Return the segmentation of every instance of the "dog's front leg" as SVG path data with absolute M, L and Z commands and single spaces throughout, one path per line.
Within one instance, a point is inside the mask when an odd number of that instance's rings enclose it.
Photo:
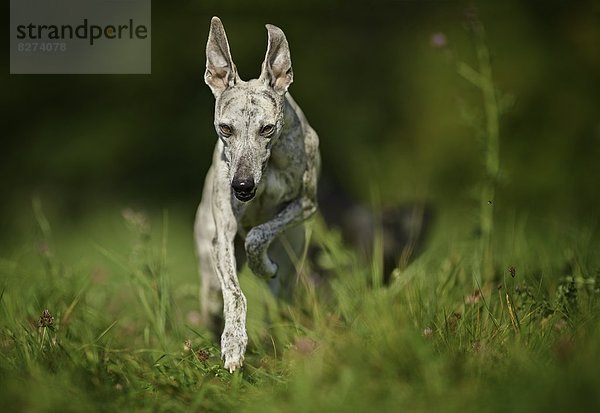
M 247 343 L 246 322 L 246 299 L 240 288 L 236 271 L 236 264 L 234 250 L 234 240 L 237 229 L 237 223 L 231 207 L 230 196 L 217 182 L 215 190 L 216 195 L 213 201 L 213 212 L 217 230 L 213 242 L 213 261 L 222 289 L 224 309 L 224 328 L 221 338 L 221 355 L 224 362 L 224 367 L 231 372 L 242 366 Z M 227 184 L 225 188 L 229 189 Z
M 316 210 L 316 203 L 311 199 L 307 197 L 302 197 L 289 204 L 271 220 L 265 223 L 252 228 L 248 233 L 245 240 L 245 247 L 249 268 L 257 275 L 267 278 L 271 278 L 275 276 L 277 271 L 277 265 L 267 256 L 267 251 L 274 238 L 286 229 L 290 227 L 301 223 L 311 216 Z

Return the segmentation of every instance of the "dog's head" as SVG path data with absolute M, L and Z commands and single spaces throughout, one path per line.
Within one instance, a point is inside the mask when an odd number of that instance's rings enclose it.
M 244 202 L 251 200 L 254 196 L 270 156 L 271 148 L 281 133 L 284 121 L 285 94 L 293 78 L 288 42 L 282 30 L 272 25 L 266 25 L 268 33 L 268 46 L 260 77 L 246 82 L 241 80 L 232 59 L 228 42 L 224 28 L 219 18 L 212 17 L 206 52 L 207 58 L 205 80 L 216 98 L 214 124 L 216 131 L 224 146 L 224 155 L 232 188 L 237 199 Z

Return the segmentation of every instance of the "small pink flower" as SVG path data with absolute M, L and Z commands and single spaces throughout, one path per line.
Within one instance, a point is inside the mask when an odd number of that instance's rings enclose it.
M 473 294 L 470 295 L 465 297 L 465 303 L 468 304 L 475 304 L 479 302 L 481 298 L 481 294 L 480 290 L 476 290 Z
M 310 338 L 306 337 L 297 337 L 294 344 L 293 348 L 299 353 L 303 355 L 307 355 L 312 353 L 318 346 L 318 343 Z
M 192 310 L 193 311 L 189 311 L 186 315 L 186 321 L 190 324 L 194 326 L 198 326 L 201 325 L 202 317 L 200 313 L 198 311 Z
M 447 44 L 447 39 L 445 34 L 441 32 L 436 32 L 431 35 L 430 39 L 430 43 L 431 47 L 436 48 L 444 48 Z

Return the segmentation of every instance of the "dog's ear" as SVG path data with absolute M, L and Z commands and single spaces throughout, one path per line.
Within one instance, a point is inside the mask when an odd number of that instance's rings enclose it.
M 271 86 L 276 92 L 282 95 L 286 93 L 289 86 L 293 81 L 293 74 L 289 46 L 285 35 L 281 29 L 268 23 L 266 26 L 268 33 L 268 45 L 265 59 L 262 65 L 262 70 L 260 79 Z
M 226 34 L 224 28 L 220 19 L 216 16 L 211 19 L 211 24 L 206 49 L 206 69 L 204 77 L 206 83 L 211 89 L 213 93 L 216 97 L 229 87 L 234 85 L 239 78 L 237 74 L 237 70 L 232 60 L 229 46 Z

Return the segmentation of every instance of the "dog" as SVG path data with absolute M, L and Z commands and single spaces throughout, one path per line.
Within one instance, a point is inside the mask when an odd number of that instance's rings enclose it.
M 271 290 L 279 297 L 290 295 L 295 275 L 294 260 L 302 254 L 304 243 L 304 222 L 317 210 L 317 184 L 320 168 L 319 140 L 302 111 L 287 91 L 293 80 L 293 74 L 288 42 L 281 28 L 267 24 L 268 47 L 259 78 L 242 82 L 233 61 L 226 34 L 220 18 L 212 17 L 206 49 L 206 69 L 204 78 L 215 98 L 214 125 L 218 138 L 210 167 L 206 175 L 202 198 L 195 218 L 195 240 L 200 265 L 202 321 L 214 329 L 222 311 L 224 322 L 221 341 L 221 355 L 225 368 L 232 373 L 243 365 L 247 343 L 246 320 L 247 303 L 238 281 L 237 270 L 245 260 L 253 273 L 270 281 Z

